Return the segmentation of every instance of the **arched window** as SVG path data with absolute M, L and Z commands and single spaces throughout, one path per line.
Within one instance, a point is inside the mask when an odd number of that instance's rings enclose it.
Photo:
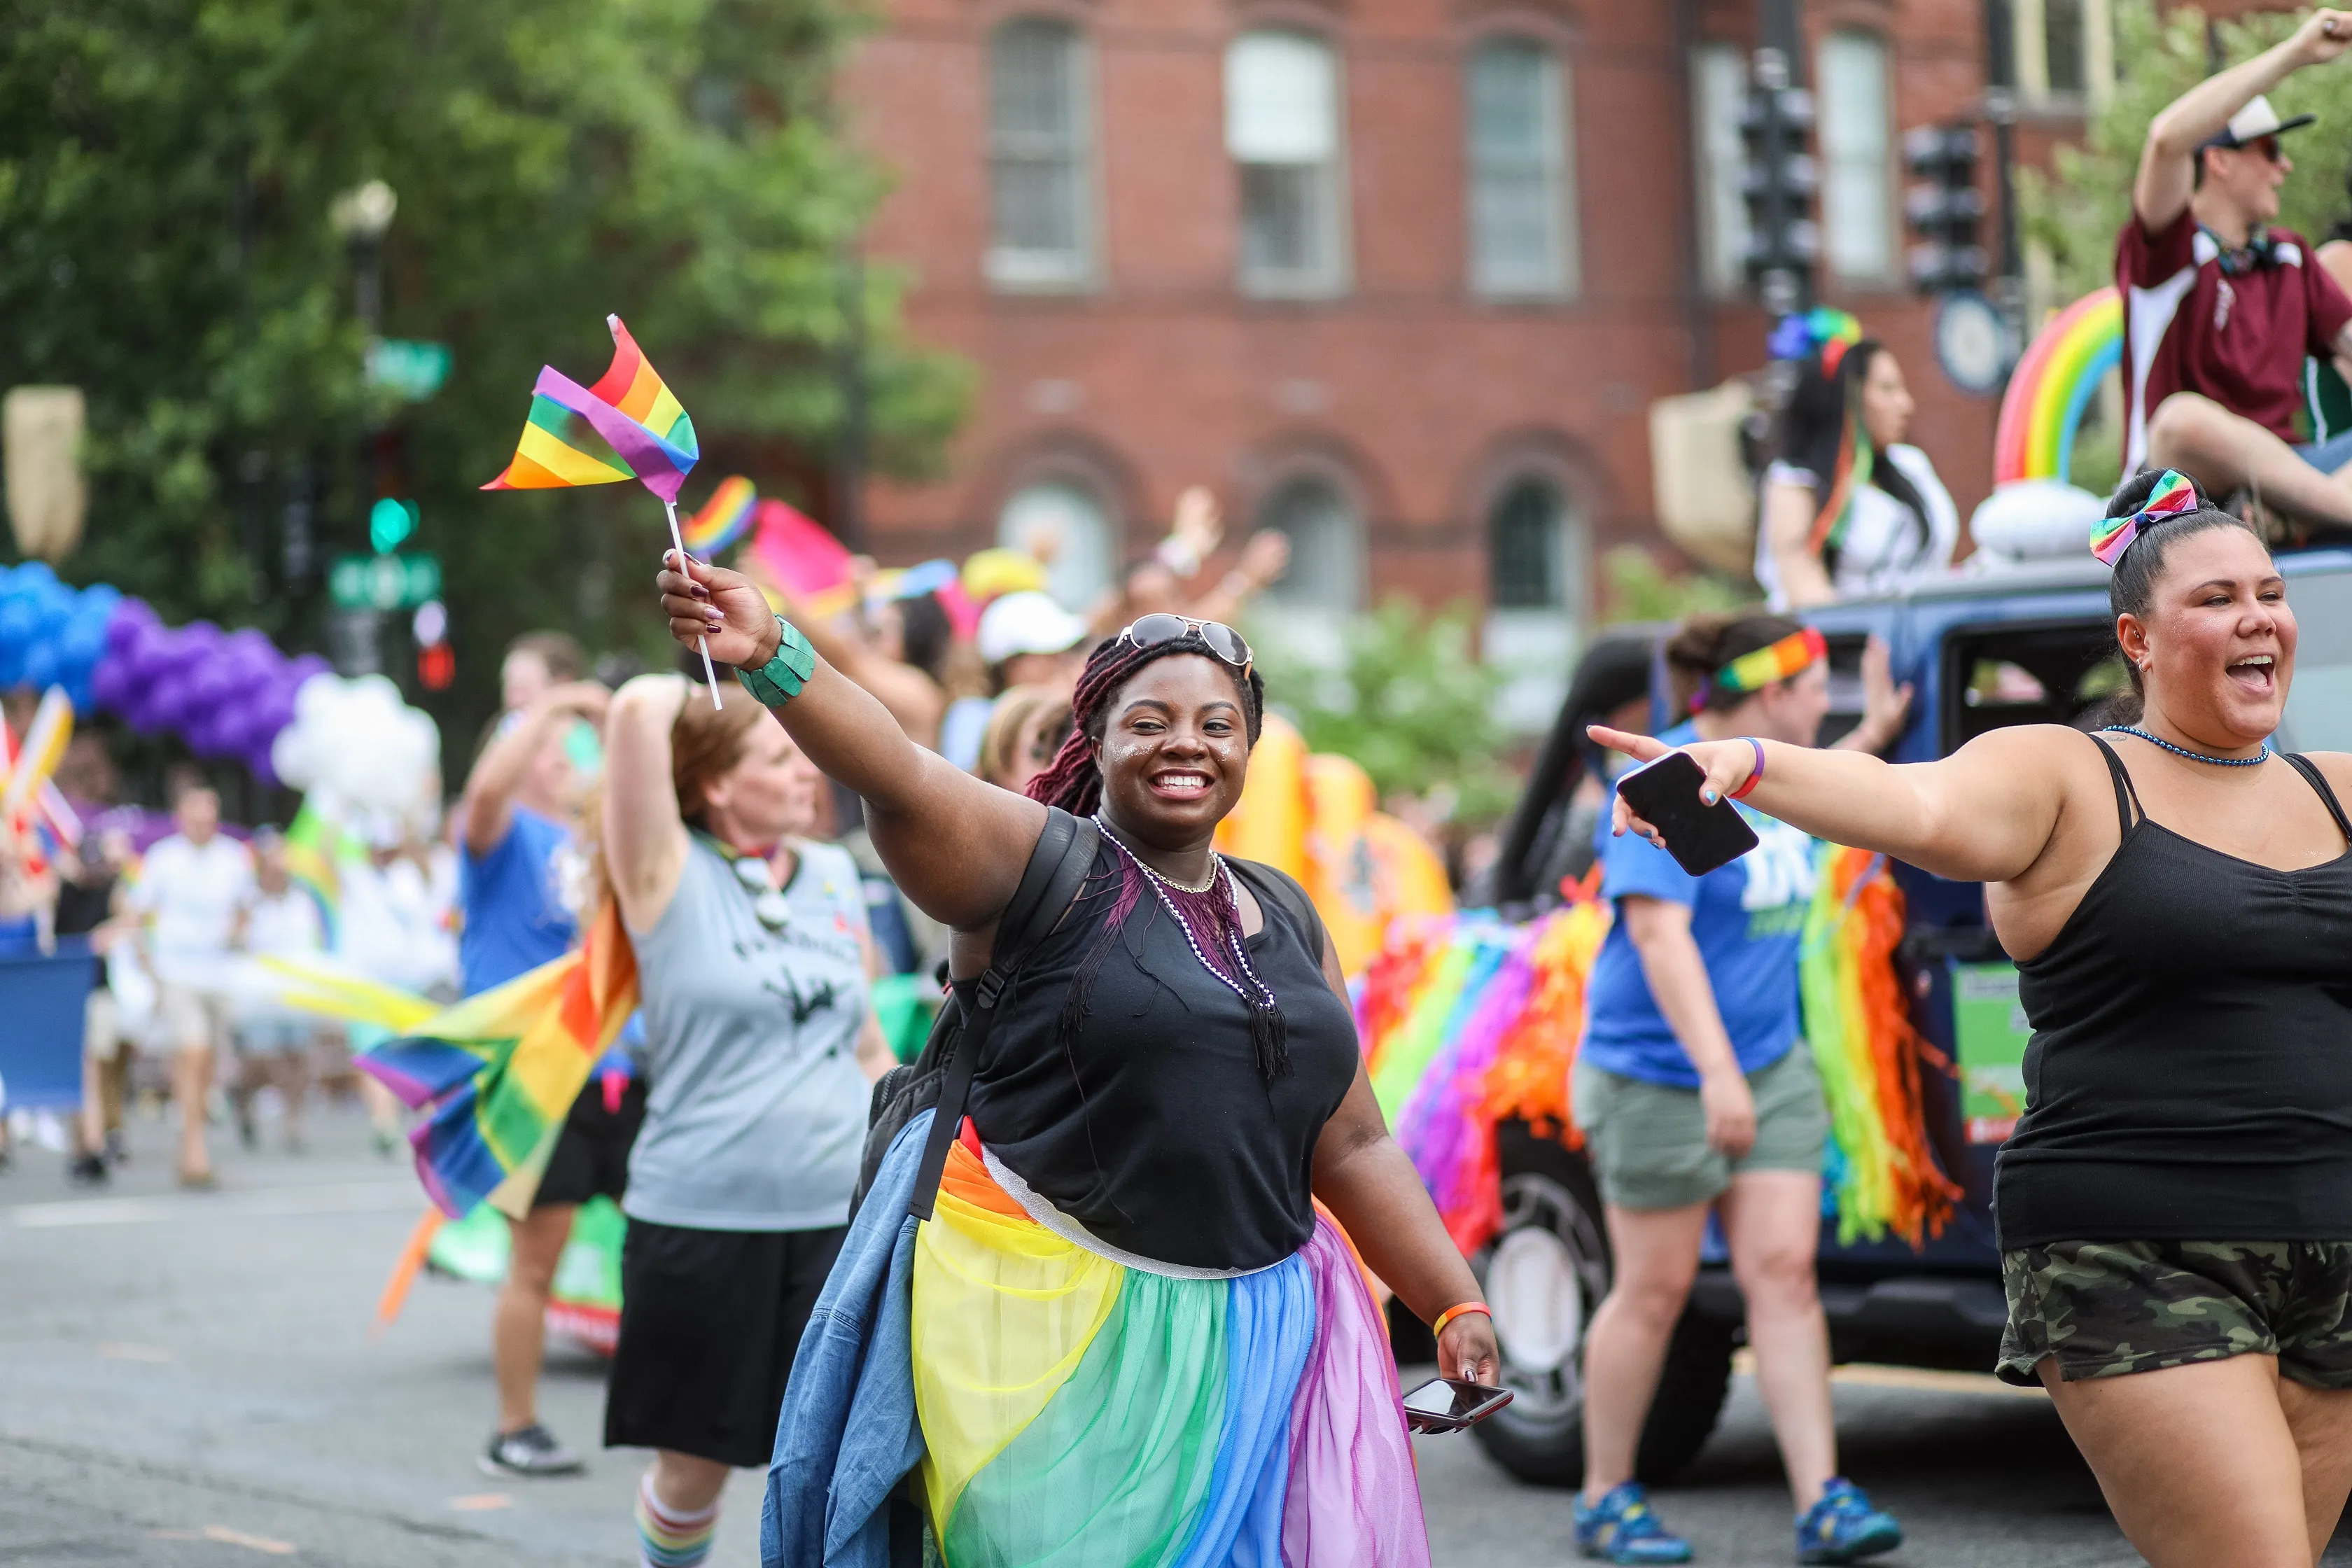
M 1564 696 L 1585 610 L 1588 549 L 1583 528 L 1557 481 L 1541 473 L 1512 479 L 1496 494 L 1487 513 L 1490 609 L 1484 631 L 1484 651 L 1488 662 L 1506 675 L 1495 702 L 1496 716 L 1510 730 L 1534 731 L 1551 722 Z
M 1507 486 L 1494 504 L 1488 517 L 1490 601 L 1498 609 L 1565 608 L 1571 605 L 1581 588 L 1570 560 L 1567 510 L 1558 488 L 1548 479 L 1530 477 Z
M 1056 600 L 1074 611 L 1087 609 L 1114 581 L 1118 552 L 1117 531 L 1105 507 L 1092 491 L 1066 479 L 1047 479 L 1024 485 L 1006 500 L 998 517 L 998 543 L 1008 548 L 1028 551 L 1042 543 L 1051 557 L 1047 567 L 1048 589 Z
M 1339 294 L 1347 285 L 1339 70 L 1331 47 L 1319 38 L 1292 31 L 1258 30 L 1243 34 L 1229 46 L 1224 67 L 1226 146 L 1241 174 L 1240 283 L 1244 292 L 1265 296 L 1312 297 Z
M 1361 521 L 1350 500 L 1335 482 L 1318 474 L 1293 478 L 1274 488 L 1259 510 L 1258 526 L 1278 530 L 1287 537 L 1292 550 L 1286 572 L 1267 591 L 1267 597 L 1281 608 L 1339 615 L 1360 609 L 1363 596 L 1364 557 Z
M 1484 41 L 1470 52 L 1465 68 L 1465 97 L 1471 281 L 1475 293 L 1505 297 L 1557 296 L 1574 291 L 1573 184 L 1570 167 L 1566 83 L 1553 53 L 1530 39 L 1506 37 Z
M 990 124 L 991 236 L 987 269 L 993 281 L 1013 287 L 1066 287 L 1085 281 L 1092 271 L 1089 175 L 1091 128 L 1087 108 L 1086 49 L 1076 29 L 1060 21 L 1025 17 L 997 27 L 990 48 Z

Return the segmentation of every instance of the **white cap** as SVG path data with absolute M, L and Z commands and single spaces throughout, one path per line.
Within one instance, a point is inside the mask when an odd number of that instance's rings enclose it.
M 1088 635 L 1088 625 L 1041 591 L 1022 591 L 1004 595 L 992 602 L 983 613 L 977 627 L 976 647 L 984 663 L 992 666 L 1024 654 L 1061 654 L 1076 646 Z
M 2314 123 L 2316 115 L 2306 112 L 2283 121 L 2265 95 L 2256 95 L 2231 118 L 2225 128 L 2209 140 L 2206 145 L 2228 148 L 2239 148 L 2264 137 Z

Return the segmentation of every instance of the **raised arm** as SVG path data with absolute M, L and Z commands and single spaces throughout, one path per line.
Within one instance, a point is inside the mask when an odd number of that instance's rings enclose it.
M 1818 503 L 1809 486 L 1777 480 L 1764 486 L 1762 523 L 1768 550 L 1779 574 L 1782 592 L 1790 605 L 1800 608 L 1824 604 L 1835 598 L 1835 590 L 1819 557 L 1807 546 Z
M 605 739 L 605 784 L 601 826 L 603 856 L 625 922 L 630 930 L 643 934 L 657 924 L 675 895 L 690 846 L 673 783 L 672 730 L 690 689 L 685 678 L 676 674 L 649 674 L 629 680 L 614 696 L 608 711 Z
M 496 737 L 481 753 L 467 781 L 461 804 L 464 846 L 471 853 L 479 857 L 497 847 L 509 828 L 514 797 L 541 749 L 557 725 L 578 716 L 601 721 L 610 694 L 595 681 L 583 680 L 551 688 L 520 711 L 518 721 Z
M 2352 43 L 2352 15 L 2322 8 L 2307 18 L 2288 39 L 2250 60 L 2206 79 L 2160 111 L 2149 124 L 2133 190 L 2133 209 L 2144 230 L 2152 233 L 2168 226 L 2188 207 L 2194 186 L 2194 153 L 2254 97 L 2265 93 L 2303 67 L 2334 60 Z
M 880 701 L 819 656 L 801 693 L 773 710 L 803 752 L 825 773 L 864 799 L 872 842 L 899 889 L 924 912 L 957 930 L 972 931 L 991 925 L 1012 898 L 1046 820 L 1043 805 L 965 774 L 937 753 L 914 743 Z M 674 552 L 656 579 L 673 635 L 683 644 L 707 634 L 713 659 L 755 670 L 773 658 L 780 644 L 780 626 L 755 584 L 739 574 L 690 561 L 680 574 Z
M 1862 752 L 1821 750 L 1764 740 L 1765 773 L 1744 803 L 1818 837 L 1884 854 L 1953 879 L 1998 882 L 2017 879 L 2034 867 L 2049 847 L 2069 793 L 2106 784 L 2095 753 L 2075 732 L 2055 725 L 2006 727 L 1980 736 L 1947 758 L 1930 763 L 1890 764 Z M 1692 743 L 1682 748 L 1701 764 L 1711 799 L 1727 795 L 1748 781 L 1757 753 L 1748 739 Z M 1646 762 L 1673 749 L 1653 739 L 1594 725 L 1590 731 L 1594 740 Z M 1618 829 L 1646 830 L 1619 799 L 1615 808 Z

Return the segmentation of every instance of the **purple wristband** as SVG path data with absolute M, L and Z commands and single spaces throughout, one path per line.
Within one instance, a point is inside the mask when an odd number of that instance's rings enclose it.
M 1766 761 L 1764 750 L 1759 740 L 1752 737 L 1744 737 L 1754 751 L 1754 763 L 1751 773 L 1739 787 L 1729 794 L 1727 799 L 1737 800 L 1744 798 L 1752 791 L 1764 776 Z

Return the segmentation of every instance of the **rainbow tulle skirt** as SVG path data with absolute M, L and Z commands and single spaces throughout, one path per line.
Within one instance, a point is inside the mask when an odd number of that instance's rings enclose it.
M 1173 1270 L 1070 1240 L 1034 1217 L 969 1141 L 953 1147 L 933 1219 L 919 1227 L 913 1260 L 911 1342 L 916 1404 L 927 1452 L 920 1479 L 931 1526 L 948 1568 L 1426 1568 L 1428 1545 L 1387 1336 L 1345 1241 L 1326 1219 L 1300 1252 L 1269 1268 L 1232 1277 Z

